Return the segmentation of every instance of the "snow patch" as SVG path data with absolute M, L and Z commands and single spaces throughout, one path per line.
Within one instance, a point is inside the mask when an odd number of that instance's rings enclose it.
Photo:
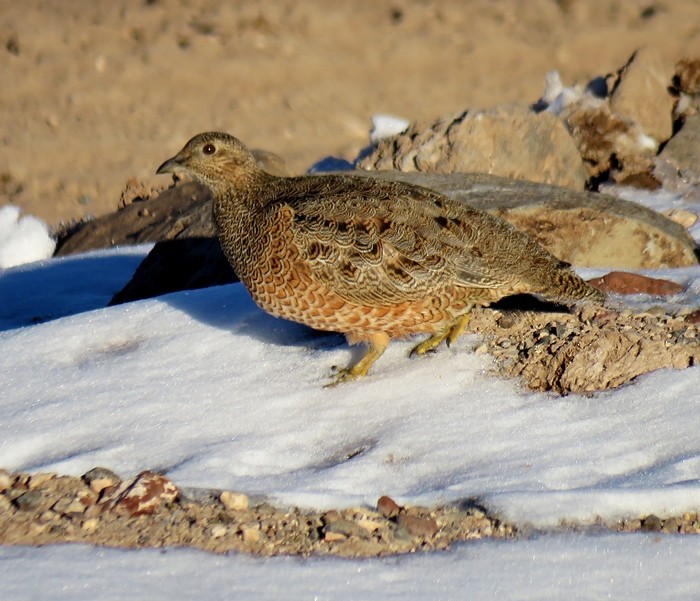
M 0 268 L 4 269 L 52 257 L 57 242 L 51 237 L 47 225 L 39 219 L 31 215 L 27 215 L 20 218 L 20 208 L 13 205 L 6 205 L 0 209 Z

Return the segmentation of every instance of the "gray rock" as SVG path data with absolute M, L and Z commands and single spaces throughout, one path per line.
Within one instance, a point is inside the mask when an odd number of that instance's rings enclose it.
M 657 164 L 664 162 L 670 164 L 681 179 L 688 183 L 700 184 L 700 112 L 688 116 L 680 130 L 668 142 L 657 158 Z
M 109 469 L 101 467 L 94 467 L 83 475 L 82 479 L 94 492 L 99 493 L 106 488 L 116 486 L 121 483 L 121 478 Z
M 548 112 L 536 113 L 527 107 L 515 105 L 506 105 L 483 111 L 472 110 L 440 118 L 433 122 L 415 122 L 404 132 L 381 141 L 372 153 L 359 161 L 358 168 L 365 170 L 388 170 L 450 173 L 455 172 L 478 172 L 565 186 L 578 190 L 583 189 L 586 179 L 582 159 L 570 134 L 558 118 Z
M 186 236 L 190 237 L 197 236 L 205 237 L 212 236 L 214 231 L 210 198 L 207 190 L 195 183 L 185 183 L 166 190 L 155 198 L 140 202 L 134 202 L 115 212 L 85 223 L 68 237 L 58 242 L 56 256 L 63 256 L 96 249 L 173 239 Z
M 44 496 L 42 492 L 38 490 L 31 490 L 23 493 L 14 499 L 13 503 L 15 507 L 21 511 L 32 511 L 36 510 L 44 499 Z
M 222 252 L 218 237 L 187 237 L 158 242 L 139 266 L 126 286 L 114 295 L 109 304 L 110 306 L 154 297 L 181 290 L 190 290 L 236 282 L 238 278 Z

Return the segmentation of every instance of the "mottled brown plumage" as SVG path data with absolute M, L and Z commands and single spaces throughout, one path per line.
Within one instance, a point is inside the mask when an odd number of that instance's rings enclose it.
M 224 253 L 257 304 L 271 314 L 319 329 L 345 333 L 350 343 L 369 343 L 369 351 L 357 364 L 341 372 L 336 381 L 361 377 L 384 351 L 390 339 L 423 332 L 432 335 L 413 350 L 419 355 L 433 349 L 443 340 L 454 341 L 466 326 L 469 310 L 475 305 L 487 305 L 509 294 L 528 293 L 559 302 L 602 301 L 603 295 L 527 236 L 500 219 L 422 187 L 355 176 L 335 175 L 284 177 L 273 176 L 258 168 L 252 155 L 238 139 L 223 133 L 203 133 L 193 137 L 177 155 L 162 164 L 157 173 L 185 172 L 210 189 L 214 202 L 214 215 Z

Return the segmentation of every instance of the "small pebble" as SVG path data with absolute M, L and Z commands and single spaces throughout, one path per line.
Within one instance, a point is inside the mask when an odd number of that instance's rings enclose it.
M 260 541 L 261 533 L 259 528 L 256 524 L 255 526 L 245 526 L 241 527 L 242 536 L 244 541 L 252 544 L 256 543 Z
M 359 518 L 356 523 L 362 528 L 371 533 L 379 529 L 381 525 L 378 521 L 366 518 Z
M 508 329 L 514 326 L 517 321 L 514 315 L 510 314 L 504 314 L 498 318 L 497 322 L 498 326 L 504 329 Z
M 677 534 L 680 529 L 680 524 L 676 518 L 670 518 L 665 521 L 662 528 L 663 532 L 671 534 Z
M 236 493 L 229 491 L 223 491 L 220 495 L 220 500 L 226 509 L 236 511 L 246 511 L 249 507 L 249 498 L 247 495 L 240 493 Z
M 64 515 L 79 514 L 84 513 L 87 507 L 78 497 L 71 498 L 63 497 L 56 502 L 52 507 L 53 511 Z
M 648 516 L 641 521 L 641 530 L 646 531 L 655 531 L 653 532 L 661 531 L 663 527 L 663 523 L 661 519 L 654 514 Z
M 99 520 L 95 518 L 86 519 L 82 524 L 81 528 L 87 532 L 92 532 L 96 531 L 99 525 Z
M 369 538 L 369 532 L 363 528 L 358 524 L 352 521 L 341 518 L 328 524 L 325 528 L 326 535 L 331 532 L 343 534 L 346 537 L 356 536 L 360 538 Z
M 401 508 L 393 499 L 387 496 L 383 496 L 378 499 L 377 505 L 377 509 L 380 514 L 384 517 L 388 519 L 396 517 L 400 513 Z
M 346 540 L 347 537 L 343 534 L 338 532 L 334 532 L 330 531 L 331 532 L 326 532 L 324 536 L 324 540 L 331 542 L 340 542 Z
M 425 518 L 403 514 L 400 514 L 398 518 L 397 524 L 406 528 L 411 535 L 428 538 L 434 535 L 439 530 L 436 520 L 432 518 Z
M 98 494 L 108 487 L 118 486 L 121 482 L 121 478 L 109 469 L 97 467 L 90 470 L 83 475 L 82 479 L 92 490 Z
M 29 481 L 28 485 L 30 490 L 34 490 L 40 487 L 47 482 L 56 478 L 56 474 L 52 473 L 38 473 L 32 475 Z
M 335 510 L 329 510 L 323 514 L 322 519 L 323 523 L 327 525 L 332 523 L 341 519 L 339 512 Z
M 41 523 L 46 523 L 54 521 L 57 517 L 57 512 L 50 510 L 46 510 L 41 513 L 38 517 L 38 521 Z
M 33 491 L 28 491 L 23 493 L 14 499 L 13 503 L 18 510 L 27 511 L 35 510 L 39 505 L 43 499 L 43 495 L 41 491 L 35 490 Z
M 177 486 L 165 476 L 147 470 L 137 475 L 134 479 L 123 484 L 111 507 L 119 513 L 131 516 L 135 516 L 155 513 L 162 504 L 174 502 L 179 493 Z
M 226 535 L 228 531 L 227 527 L 221 524 L 217 524 L 212 526 L 210 532 L 212 538 L 221 538 Z

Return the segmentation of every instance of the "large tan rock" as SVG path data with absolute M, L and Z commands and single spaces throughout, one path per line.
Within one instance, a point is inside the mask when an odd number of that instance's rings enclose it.
M 358 163 L 358 168 L 364 170 L 388 170 L 450 173 L 455 172 L 475 172 L 560 185 L 580 190 L 584 187 L 586 176 L 581 157 L 571 136 L 560 120 L 550 113 L 536 113 L 526 106 L 506 105 L 483 111 L 472 110 L 437 119 L 433 122 L 415 122 L 404 132 L 381 141 L 372 152 Z
M 642 48 L 634 53 L 627 64 L 622 70 L 618 81 L 612 92 L 610 100 L 611 107 L 614 112 L 632 118 L 641 126 L 645 133 L 653 138 L 659 144 L 669 139 L 673 132 L 673 108 L 676 100 L 669 93 L 672 69 L 665 66 L 657 50 L 650 48 Z

